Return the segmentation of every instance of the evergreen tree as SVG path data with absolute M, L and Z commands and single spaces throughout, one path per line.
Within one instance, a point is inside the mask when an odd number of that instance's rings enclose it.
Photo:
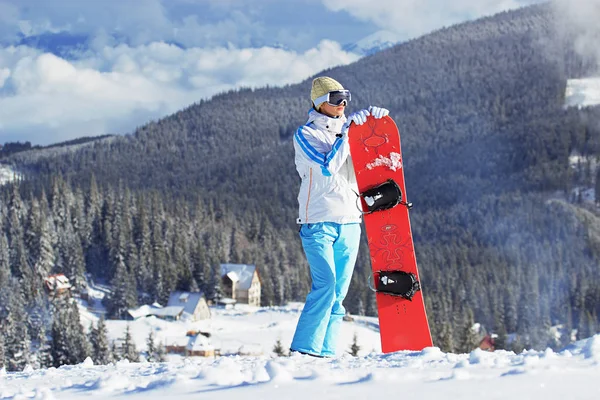
M 156 360 L 156 351 L 157 351 L 155 343 L 155 339 L 153 330 L 152 329 L 149 333 L 146 344 L 147 346 L 146 352 L 147 356 L 146 358 L 148 362 L 155 362 Z
M 37 334 L 36 341 L 37 349 L 35 350 L 36 362 L 36 368 L 48 368 L 54 365 L 52 357 L 51 348 L 51 343 L 46 333 L 45 327 L 38 331 L 38 336 Z
M 165 362 L 166 360 L 166 350 L 164 345 L 160 342 L 159 341 L 156 345 L 155 362 Z
M 359 352 L 361 349 L 361 348 L 358 344 L 358 340 L 357 335 L 355 332 L 353 336 L 353 341 L 350 348 L 350 354 L 355 357 L 357 357 Z
M 440 332 L 440 339 L 439 346 L 441 350 L 445 352 L 450 353 L 454 351 L 454 337 L 453 332 L 452 325 L 448 323 L 443 323 Z
M 588 338 L 592 336 L 596 333 L 596 320 L 593 316 L 591 312 L 586 310 L 583 314 L 582 318 L 580 318 L 580 322 L 577 329 L 577 339 L 580 340 Z
M 56 256 L 53 248 L 51 227 L 49 221 L 45 221 L 41 223 L 39 232 L 38 240 L 36 244 L 38 247 L 36 252 L 37 256 L 33 262 L 35 273 L 42 278 L 49 276 L 52 272 L 55 266 L 55 262 Z
M 5 333 L 4 333 L 2 328 L 0 328 L 0 370 L 2 370 L 6 365 L 5 343 L 4 342 Z
M 282 340 L 278 338 L 273 348 L 273 352 L 279 357 L 282 357 L 286 355 L 286 353 L 281 341 Z
M 149 224 L 148 212 L 143 197 L 139 196 L 137 206 L 137 216 L 134 222 L 133 232 L 133 236 L 138 252 L 136 274 L 136 279 L 138 290 L 149 294 L 153 285 L 152 278 L 152 258 L 151 235 Z
M 128 310 L 136 307 L 137 303 L 137 296 L 134 286 L 133 278 L 129 273 L 122 257 L 117 261 L 115 274 L 111 282 L 112 292 L 108 301 L 108 312 L 111 317 L 124 318 L 127 316 Z
M 114 340 L 111 344 L 111 349 L 110 351 L 111 355 L 111 359 L 116 362 L 117 361 L 121 360 L 123 358 Z
M 506 331 L 504 324 L 499 324 L 496 328 L 496 335 L 494 342 L 494 346 L 496 350 L 507 350 L 508 348 L 508 335 Z
M 52 326 L 52 335 L 51 354 L 55 367 L 78 364 L 84 361 L 86 357 L 90 354 L 89 343 L 85 334 L 84 329 L 80 322 L 79 312 L 76 303 L 67 300 L 56 304 Z
M 8 313 L 5 318 L 3 323 L 4 327 L 4 341 L 6 366 L 8 371 L 22 371 L 25 366 L 31 362 L 30 353 L 31 345 L 30 341 L 23 295 L 16 289 L 14 280 L 11 288 L 12 294 L 8 301 Z
M 478 337 L 477 333 L 474 328 L 475 323 L 474 320 L 473 311 L 468 308 L 467 313 L 464 321 L 462 330 L 461 335 L 458 342 L 458 346 L 457 350 L 463 353 L 469 353 L 473 350 L 478 347 L 479 343 Z
M 98 321 L 96 329 L 92 326 L 90 330 L 90 340 L 92 348 L 92 355 L 95 365 L 105 365 L 111 362 L 112 356 L 108 339 L 108 333 L 104 318 L 102 316 Z
M 139 354 L 137 350 L 136 346 L 131 335 L 130 326 L 128 325 L 125 332 L 125 336 L 123 342 L 121 350 L 122 358 L 130 361 L 131 362 L 139 362 Z
M 153 196 L 152 201 L 151 239 L 152 251 L 152 259 L 153 263 L 152 267 L 153 285 L 151 294 L 154 302 L 158 302 L 161 304 L 166 304 L 169 294 L 166 279 L 167 257 L 162 228 L 162 222 L 165 217 L 163 208 L 158 196 Z
M 61 267 L 62 271 L 70 281 L 71 284 L 75 289 L 80 290 L 86 286 L 85 271 L 85 260 L 81 243 L 79 238 L 75 233 L 72 226 L 68 224 L 59 236 L 59 245 L 62 263 Z
M 9 252 L 8 241 L 5 234 L 4 235 L 0 229 L 0 290 L 8 286 L 11 275 L 9 260 Z
M 514 352 L 515 354 L 519 354 L 523 352 L 525 349 L 525 345 L 523 344 L 523 340 L 521 336 L 517 335 L 510 345 L 510 350 Z

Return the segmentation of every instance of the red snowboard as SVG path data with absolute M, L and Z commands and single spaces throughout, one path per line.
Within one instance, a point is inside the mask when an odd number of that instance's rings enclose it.
M 379 289 L 377 283 L 382 275 L 391 274 L 385 271 L 402 271 L 418 281 L 418 272 L 409 218 L 409 208 L 407 204 L 399 134 L 397 126 L 389 116 L 379 119 L 370 116 L 365 124 L 360 126 L 352 124 L 349 131 L 349 139 L 351 154 L 359 188 L 361 194 L 391 179 L 395 182 L 401 191 L 403 204 L 399 204 L 389 209 L 366 214 L 364 218 L 373 272 L 373 285 Z M 423 299 L 422 291 L 417 289 L 411 300 L 401 296 L 376 292 L 382 349 L 384 353 L 406 350 L 419 350 L 433 346 Z M 363 196 L 362 200 L 363 211 L 368 211 L 368 204 Z M 372 197 L 365 197 L 372 207 Z

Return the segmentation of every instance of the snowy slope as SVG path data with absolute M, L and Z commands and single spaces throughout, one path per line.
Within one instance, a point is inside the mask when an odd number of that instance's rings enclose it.
M 446 399 L 478 400 L 483 399 L 537 399 L 552 400 L 600 398 L 600 386 L 597 382 L 600 372 L 600 334 L 558 354 L 549 350 L 542 352 L 528 352 L 518 355 L 503 351 L 488 353 L 477 350 L 469 354 L 456 355 L 443 353 L 436 348 L 428 348 L 421 352 L 402 352 L 385 355 L 374 353 L 357 358 L 347 355 L 331 360 L 298 355 L 280 358 L 231 356 L 212 359 L 197 358 L 165 363 L 136 363 L 121 362 L 105 366 L 93 366 L 89 359 L 80 365 L 16 373 L 0 372 L 0 399 L 142 399 L 146 400 L 183 399 L 258 399 L 269 400 L 292 399 L 370 399 L 377 395 L 389 398 Z
M 16 179 L 19 177 L 19 174 L 15 171 L 9 166 L 0 163 L 0 185 L 3 185 Z
M 292 303 L 284 307 L 270 307 L 264 308 L 238 305 L 233 309 L 225 309 L 221 307 L 211 307 L 212 319 L 195 322 L 184 321 L 168 322 L 152 316 L 132 321 L 107 320 L 106 323 L 110 341 L 118 341 L 125 336 L 125 331 L 128 325 L 138 350 L 142 351 L 146 350 L 146 341 L 151 330 L 155 333 L 156 340 L 166 345 L 178 343 L 186 339 L 186 332 L 192 330 L 210 333 L 212 345 L 224 354 L 236 354 L 242 349 L 250 349 L 254 352 L 269 356 L 278 340 L 287 349 L 291 341 L 303 303 Z M 342 353 L 349 350 L 355 334 L 357 335 L 357 342 L 362 349 L 359 354 L 381 351 L 377 317 L 355 317 L 355 322 L 344 322 L 341 330 L 338 351 Z M 80 310 L 82 324 L 86 329 L 90 326 L 90 322 L 97 323 L 101 309 L 87 308 L 81 305 Z M 176 361 L 182 358 L 174 354 L 168 359 Z
M 593 78 L 575 79 L 568 80 L 566 89 L 565 102 L 565 107 L 584 107 L 598 105 L 600 104 L 600 77 L 591 77 Z
M 494 399 L 536 399 L 555 400 L 600 398 L 600 386 L 596 381 L 600 373 L 600 335 L 576 343 L 560 353 L 532 351 L 517 355 L 504 351 L 489 353 L 477 350 L 467 354 L 447 354 L 434 347 L 420 352 L 401 352 L 384 355 L 380 352 L 377 319 L 363 318 L 343 324 L 339 357 L 335 359 L 320 359 L 299 355 L 278 358 L 270 351 L 278 338 L 285 345 L 290 341 L 302 304 L 295 303 L 284 307 L 259 308 L 240 305 L 234 309 L 212 308 L 212 321 L 196 322 L 166 322 L 153 317 L 132 321 L 107 321 L 110 339 L 120 339 L 129 323 L 139 350 L 143 350 L 149 330 L 153 329 L 161 340 L 181 336 L 191 327 L 211 331 L 216 345 L 236 351 L 241 346 L 259 346 L 265 354 L 257 356 L 228 355 L 212 358 L 170 356 L 167 363 L 131 363 L 123 361 L 105 366 L 94 366 L 90 359 L 80 365 L 38 370 L 27 369 L 19 373 L 0 370 L 0 399 L 142 399 L 146 400 L 185 399 L 261 399 L 270 400 L 293 399 L 371 399 L 375 393 L 393 398 L 415 397 L 421 400 L 450 398 L 467 400 Z M 87 307 L 81 302 L 82 323 L 87 324 L 96 320 L 101 308 Z M 358 357 L 352 357 L 346 351 L 355 332 L 363 349 Z M 97 299 L 100 292 L 92 292 Z
M 214 358 L 169 356 L 166 363 L 131 363 L 123 361 L 105 366 L 94 366 L 90 358 L 80 365 L 40 370 L 26 369 L 20 373 L 0 370 L 0 399 L 142 399 L 146 400 L 185 399 L 261 399 L 270 400 L 293 399 L 371 399 L 376 394 L 396 398 L 481 400 L 486 399 L 537 399 L 552 400 L 600 398 L 600 386 L 596 382 L 600 373 L 600 335 L 576 343 L 560 353 L 547 350 L 542 352 L 530 351 L 518 355 L 504 351 L 489 353 L 477 349 L 469 354 L 447 354 L 434 347 L 418 352 L 399 352 L 385 355 L 380 352 L 377 318 L 359 317 L 353 322 L 344 322 L 340 339 L 340 355 L 334 359 L 320 359 L 296 354 L 289 357 L 276 357 L 271 351 L 279 338 L 284 346 L 289 344 L 302 307 L 302 303 L 293 303 L 283 307 L 254 307 L 239 305 L 234 309 L 211 307 L 212 317 L 210 321 L 190 322 L 167 322 L 151 317 L 130 321 L 107 321 L 110 339 L 119 340 L 129 324 L 138 350 L 144 350 L 148 332 L 152 329 L 163 343 L 183 337 L 188 330 L 195 329 L 211 332 L 213 344 L 222 349 L 223 356 Z M 81 318 L 85 326 L 96 321 L 103 310 L 99 302 L 103 293 L 100 287 L 94 287 L 89 295 L 97 300 L 92 306 L 80 302 Z M 347 351 L 355 333 L 362 349 L 358 357 L 352 357 Z M 263 354 L 252 356 L 233 355 L 242 347 L 259 348 Z

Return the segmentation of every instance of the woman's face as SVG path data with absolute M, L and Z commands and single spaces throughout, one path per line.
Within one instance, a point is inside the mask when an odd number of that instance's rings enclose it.
M 320 107 L 320 111 L 321 113 L 331 117 L 339 117 L 343 115 L 345 110 L 346 104 L 345 100 L 341 105 L 337 106 L 333 106 L 327 103 L 328 102 L 323 103 Z

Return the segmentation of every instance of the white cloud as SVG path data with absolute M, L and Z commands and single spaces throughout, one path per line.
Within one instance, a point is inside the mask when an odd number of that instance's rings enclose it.
M 358 56 L 344 52 L 339 43 L 353 43 L 381 28 L 392 32 L 400 40 L 433 30 L 442 26 L 538 1 L 536 0 L 350 0 L 339 2 L 332 0 L 220 0 L 108 0 L 96 1 L 66 0 L 0 0 L 0 49 L 0 143 L 7 140 L 29 140 L 35 143 L 52 143 L 80 136 L 127 132 L 151 119 L 161 117 L 216 93 L 242 86 L 256 87 L 294 83 L 327 68 L 356 61 Z M 18 35 L 34 35 L 60 31 L 90 36 L 88 47 L 72 50 L 69 61 L 27 46 L 10 47 L 6 44 L 19 42 Z M 184 49 L 164 43 L 173 42 L 183 45 Z M 284 50 L 267 46 L 281 44 Z
M 574 39 L 575 51 L 580 55 L 595 61 L 600 66 L 600 46 L 598 45 L 600 36 L 600 4 L 600 0 L 555 0 L 553 4 L 555 9 L 557 18 L 556 20 L 559 31 L 562 35 L 572 36 Z
M 70 0 L 0 0 L 0 42 L 16 44 L 17 33 L 30 36 L 50 32 L 65 31 L 75 34 L 91 35 L 98 45 L 112 45 L 115 41 L 135 46 L 160 41 L 181 43 L 184 47 L 208 47 L 223 46 L 230 42 L 237 47 L 260 47 L 282 42 L 286 47 L 301 51 L 311 48 L 325 38 L 340 42 L 345 39 L 352 41 L 368 34 L 372 28 L 347 16 L 329 11 L 317 0 L 254 0 L 250 2 L 242 0 L 223 1 L 203 0 L 138 0 L 132 1 L 112 0 L 92 1 Z M 320 24 L 330 24 L 334 29 L 326 31 L 321 30 Z
M 323 0 L 324 5 L 334 11 L 344 11 L 359 19 L 372 22 L 382 29 L 397 33 L 399 39 L 413 38 L 440 28 L 470 19 L 492 14 L 510 9 L 514 9 L 524 5 L 540 2 L 540 0 L 410 0 L 379 0 L 375 2 L 368 0 Z
M 315 48 L 302 53 L 271 48 L 200 48 L 182 49 L 176 46 L 158 42 L 134 47 L 123 45 L 104 48 L 95 55 L 76 61 L 68 61 L 57 56 L 21 46 L 0 49 L 0 142 L 11 140 L 28 140 L 37 144 L 53 143 L 77 137 L 129 131 L 153 118 L 158 118 L 178 110 L 198 100 L 237 87 L 261 87 L 267 85 L 280 85 L 297 82 L 327 68 L 355 61 L 359 56 L 344 52 L 338 43 L 324 40 Z

